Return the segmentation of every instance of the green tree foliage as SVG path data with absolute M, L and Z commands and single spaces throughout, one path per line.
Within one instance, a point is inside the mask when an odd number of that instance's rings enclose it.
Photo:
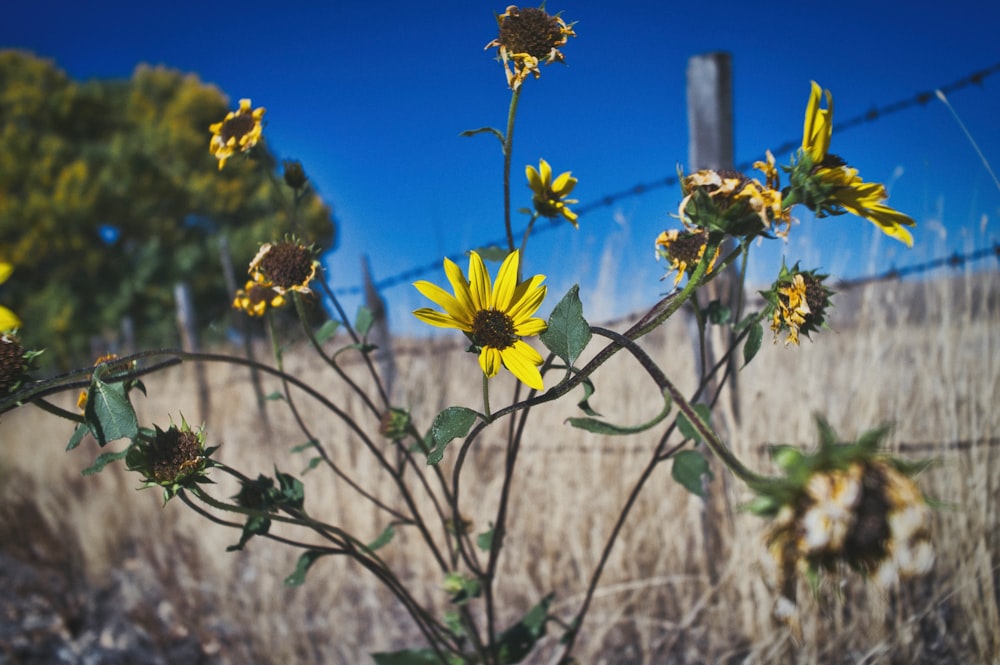
M 176 345 L 173 285 L 186 280 L 192 288 L 200 325 L 224 330 L 232 297 L 226 286 L 218 248 L 219 233 L 226 234 L 239 279 L 260 244 L 291 233 L 326 250 L 333 247 L 336 235 L 330 208 L 312 193 L 301 200 L 293 221 L 291 189 L 270 177 L 278 163 L 266 150 L 257 150 L 258 160 L 232 159 L 221 172 L 208 149 L 210 124 L 222 120 L 232 106 L 222 92 L 191 75 L 162 67 L 138 66 L 130 80 L 73 81 L 53 63 L 23 52 L 0 50 L 0 258 L 15 265 L 15 276 L 5 285 L 4 301 L 26 321 L 22 334 L 27 346 L 44 347 L 63 364 L 89 356 L 91 337 L 116 334 L 128 316 L 142 345 Z

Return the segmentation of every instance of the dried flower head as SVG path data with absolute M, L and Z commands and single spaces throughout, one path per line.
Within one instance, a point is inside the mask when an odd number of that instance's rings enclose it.
M 299 190 L 303 188 L 308 180 L 301 163 L 296 160 L 283 160 L 283 178 L 285 183 L 294 190 Z
M 821 444 L 815 453 L 805 454 L 790 446 L 779 446 L 772 449 L 773 458 L 786 474 L 784 478 L 767 487 L 756 488 L 759 495 L 751 507 L 755 513 L 773 518 L 766 537 L 785 601 L 794 602 L 796 573 L 800 573 L 816 585 L 822 572 L 833 572 L 844 566 L 862 573 L 886 587 L 900 580 L 929 572 L 934 560 L 930 536 L 931 509 L 911 476 L 927 465 L 908 465 L 892 458 L 880 450 L 881 442 L 888 431 L 885 427 L 866 432 L 855 442 L 839 443 L 833 431 L 822 418 L 817 418 Z
M 411 433 L 412 429 L 410 412 L 408 410 L 396 407 L 392 407 L 385 411 L 382 415 L 380 419 L 379 431 L 381 435 L 391 440 L 398 441 L 403 439 Z
M 686 274 L 690 275 L 702 260 L 705 254 L 709 236 L 708 230 L 697 230 L 693 231 L 672 229 L 661 233 L 655 241 L 657 259 L 663 258 L 670 262 L 666 273 L 677 272 L 674 282 L 675 287 Z M 706 272 L 711 272 L 719 255 L 719 250 L 717 246 L 711 258 Z
M 777 335 L 783 331 L 787 334 L 785 343 L 798 345 L 800 333 L 807 336 L 825 326 L 825 315 L 831 304 L 832 290 L 826 287 L 823 282 L 828 276 L 819 274 L 815 271 L 802 271 L 797 264 L 789 269 L 783 264 L 778 278 L 769 291 L 761 292 L 768 303 L 771 326 L 777 343 Z
M 209 130 L 213 134 L 210 140 L 210 152 L 219 160 L 218 169 L 222 169 L 229 158 L 238 153 L 247 152 L 260 141 L 262 134 L 262 124 L 261 120 L 265 112 L 264 108 L 252 109 L 251 99 L 241 99 L 239 109 L 227 114 L 223 121 L 210 125 Z
M 499 30 L 499 36 L 489 43 L 486 48 L 499 47 L 499 59 L 503 62 L 509 88 L 517 90 L 530 73 L 537 79 L 540 75 L 539 65 L 555 62 L 564 62 L 564 56 L 559 48 L 567 43 L 569 36 L 576 36 L 571 25 L 567 25 L 559 15 L 550 15 L 542 8 L 519 8 L 511 4 L 497 19 Z
M 561 216 L 578 228 L 578 215 L 570 209 L 567 205 L 578 203 L 579 200 L 566 198 L 574 189 L 578 181 L 570 172 L 564 172 L 553 180 L 551 167 L 545 160 L 541 158 L 538 171 L 531 165 L 526 166 L 526 174 L 529 185 L 533 192 L 533 203 L 535 212 L 539 215 L 551 219 Z
M 277 291 L 272 283 L 263 278 L 262 281 L 248 280 L 244 288 L 237 291 L 234 298 L 233 307 L 241 310 L 251 316 L 258 317 L 263 316 L 267 310 L 283 306 L 286 302 L 283 294 Z
M 315 276 L 318 264 L 314 250 L 294 241 L 284 241 L 276 244 L 265 243 L 251 262 L 248 271 L 258 283 L 267 283 L 280 296 L 289 291 L 297 291 L 303 293 L 310 293 L 309 284 Z
M 153 433 L 137 438 L 126 454 L 126 464 L 129 470 L 136 471 L 142 475 L 144 487 L 158 486 L 163 488 L 165 501 L 175 495 L 179 490 L 197 483 L 210 482 L 205 474 L 209 465 L 209 457 L 217 448 L 206 449 L 204 428 L 193 430 L 183 418 L 180 428 L 173 424 L 165 431 L 156 426 Z
M 767 182 L 763 184 L 734 170 L 700 170 L 686 176 L 680 175 L 683 196 L 677 215 L 688 228 L 716 230 L 735 236 L 751 237 L 772 232 L 780 236 L 786 235 L 790 224 L 790 212 L 783 207 L 782 194 L 777 184 L 777 173 L 772 161 L 756 164 L 765 174 Z

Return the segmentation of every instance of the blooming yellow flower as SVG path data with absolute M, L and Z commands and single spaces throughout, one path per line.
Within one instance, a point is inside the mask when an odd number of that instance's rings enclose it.
M 530 73 L 537 79 L 540 75 L 539 67 L 540 63 L 564 62 L 564 55 L 557 49 L 567 43 L 569 36 L 576 36 L 571 25 L 567 25 L 558 15 L 549 15 L 543 8 L 529 8 L 521 9 L 511 4 L 497 19 L 499 30 L 499 36 L 484 48 L 498 47 L 500 58 L 504 65 L 508 85 L 512 89 L 517 90 Z
M 0 333 L 15 329 L 21 326 L 21 321 L 17 315 L 12 311 L 4 306 L 0 305 Z M 0 262 L 0 285 L 7 281 L 13 271 L 13 266 L 5 262 Z
M 572 177 L 571 172 L 565 172 L 561 174 L 553 181 L 551 168 L 545 159 L 540 159 L 538 171 L 531 165 L 526 165 L 526 174 L 529 185 L 533 192 L 533 202 L 535 210 L 538 214 L 547 218 L 554 218 L 561 216 L 578 228 L 578 214 L 569 209 L 568 204 L 576 204 L 579 200 L 566 198 L 572 191 L 578 182 L 577 178 Z
M 313 250 L 295 241 L 285 241 L 276 244 L 268 243 L 263 244 L 249 266 L 248 272 L 252 275 L 254 280 L 271 288 L 279 295 L 283 295 L 288 291 L 297 291 L 301 293 L 311 293 L 309 284 L 315 276 L 318 264 Z
M 248 280 L 244 288 L 237 291 L 234 298 L 233 307 L 242 310 L 251 316 L 260 317 L 270 308 L 278 308 L 285 304 L 284 296 L 276 290 L 271 282 L 267 281 Z
M 885 234 L 911 246 L 914 240 L 906 227 L 915 225 L 915 221 L 908 216 L 884 204 L 888 196 L 884 186 L 878 183 L 866 183 L 859 177 L 856 169 L 848 167 L 843 160 L 829 152 L 830 140 L 832 132 L 833 100 L 831 91 L 823 91 L 816 82 L 812 82 L 810 98 L 807 105 L 801 150 L 802 157 L 806 158 L 821 189 L 828 189 L 828 200 L 815 202 L 815 209 L 820 216 L 834 212 L 838 207 L 857 216 L 867 219 L 880 228 Z M 821 97 L 825 95 L 827 108 L 820 108 Z
M 210 140 L 210 151 L 219 161 L 219 171 L 223 168 L 226 161 L 236 153 L 248 151 L 258 143 L 262 135 L 262 125 L 261 120 L 265 112 L 265 108 L 252 109 L 251 99 L 240 99 L 240 108 L 236 111 L 228 113 L 222 122 L 211 124 L 209 130 L 213 135 Z
M 519 253 L 514 251 L 504 260 L 493 283 L 482 259 L 475 251 L 470 253 L 469 280 L 456 264 L 446 258 L 444 264 L 446 275 L 453 288 L 454 296 L 426 280 L 413 283 L 419 292 L 443 308 L 444 312 L 423 308 L 413 311 L 417 318 L 433 326 L 459 329 L 466 333 L 479 349 L 479 364 L 487 377 L 494 377 L 502 365 L 521 381 L 533 389 L 540 390 L 544 388 L 539 368 L 543 361 L 543 356 L 520 338 L 541 334 L 547 327 L 543 319 L 532 317 L 545 297 L 544 275 L 538 275 L 518 283 Z

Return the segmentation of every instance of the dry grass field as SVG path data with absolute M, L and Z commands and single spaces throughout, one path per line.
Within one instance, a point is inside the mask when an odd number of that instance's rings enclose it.
M 802 633 L 798 639 L 770 618 L 775 595 L 765 582 L 764 522 L 737 509 L 749 494 L 717 468 L 707 529 L 702 502 L 671 481 L 669 463 L 660 467 L 635 508 L 612 555 L 577 645 L 580 663 L 1000 663 L 1000 519 L 1000 305 L 1000 272 L 984 272 L 920 283 L 884 283 L 843 295 L 831 320 L 833 329 L 796 348 L 769 344 L 739 378 L 739 421 L 722 401 L 717 414 L 725 438 L 751 468 L 771 472 L 767 443 L 814 443 L 813 411 L 822 412 L 845 439 L 888 420 L 896 423 L 888 443 L 902 455 L 940 460 L 920 478 L 924 491 L 945 505 L 934 514 L 935 565 L 931 574 L 885 592 L 852 577 L 815 598 L 801 589 Z M 0 431 L 0 550 L 10 561 L 42 569 L 37 592 L 57 596 L 67 632 L 103 598 L 118 607 L 117 621 L 142 625 L 169 662 L 244 663 L 369 663 L 368 652 L 422 644 L 404 612 L 364 571 L 332 557 L 319 560 L 301 589 L 282 586 L 298 554 L 257 538 L 243 552 L 227 553 L 239 533 L 211 524 L 174 500 L 163 507 L 157 490 L 134 491 L 139 479 L 116 466 L 94 477 L 79 477 L 96 450 L 90 445 L 64 453 L 71 426 L 28 407 L 4 416 Z M 514 488 L 510 531 L 498 581 L 506 625 L 552 590 L 554 611 L 568 617 L 575 608 L 618 512 L 662 429 L 622 440 L 583 432 L 563 422 L 578 413 L 573 398 L 541 407 L 531 415 Z M 308 458 L 289 449 L 305 440 L 279 402 L 269 402 L 270 425 L 263 425 L 244 369 L 213 364 L 208 370 L 212 401 L 207 413 L 196 400 L 191 367 L 176 368 L 146 380 L 149 398 L 136 397 L 141 424 L 205 420 L 210 444 L 221 444 L 218 458 L 250 475 L 305 469 Z M 480 381 L 474 359 L 452 346 L 452 353 L 400 353 L 397 403 L 411 407 L 421 429 L 448 404 L 478 406 Z M 661 404 L 654 385 L 637 380 L 628 358 L 618 356 L 597 374 L 593 406 L 615 423 L 637 423 L 653 417 Z M 324 470 L 305 473 L 306 509 L 373 540 L 385 526 L 384 518 Z M 492 514 L 500 480 L 502 424 L 477 443 L 463 488 L 463 510 L 481 531 Z M 316 435 L 355 476 L 389 501 L 393 498 L 371 457 L 329 413 L 303 399 L 298 402 Z M 384 554 L 418 589 L 416 595 L 446 605 L 439 572 L 413 536 L 402 529 Z M 673 320 L 642 343 L 683 389 L 693 385 L 691 345 L 682 322 Z M 288 366 L 367 425 L 372 422 L 330 373 L 319 371 L 304 344 L 287 351 Z M 557 636 L 542 641 L 529 662 L 549 664 L 557 653 Z M 512 393 L 512 383 L 499 377 L 492 388 L 495 402 Z M 0 646 L 20 627 L 1 614 Z M 117 628 L 111 620 L 100 639 L 114 643 Z M 183 641 L 194 655 L 168 650 Z M 76 395 L 65 395 L 60 403 L 71 409 Z M 219 497 L 236 493 L 222 482 Z M 265 378 L 265 393 L 281 387 Z

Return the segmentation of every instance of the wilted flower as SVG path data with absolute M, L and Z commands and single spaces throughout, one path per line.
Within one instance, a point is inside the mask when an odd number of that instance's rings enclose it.
M 0 305 L 0 333 L 6 332 L 16 329 L 21 326 L 21 321 L 15 313 L 4 306 Z M 0 261 L 0 284 L 4 284 L 13 272 L 13 266 L 8 263 Z
M 194 483 L 210 483 L 206 475 L 208 459 L 217 447 L 206 449 L 203 427 L 193 430 L 182 417 L 182 426 L 171 425 L 166 431 L 156 427 L 154 433 L 137 438 L 126 454 L 126 464 L 129 470 L 140 472 L 143 477 L 144 487 L 161 486 L 164 490 L 164 499 L 168 500 L 184 487 L 192 487 Z
M 930 539 L 931 508 L 910 475 L 927 465 L 907 465 L 879 450 L 888 428 L 882 428 L 866 432 L 855 442 L 841 443 L 823 418 L 817 418 L 820 435 L 820 447 L 814 454 L 805 454 L 790 446 L 775 447 L 772 451 L 775 460 L 786 474 L 782 481 L 756 488 L 758 497 L 750 507 L 757 514 L 773 518 L 767 538 L 785 600 L 794 601 L 795 573 L 799 572 L 815 583 L 822 571 L 833 571 L 843 565 L 869 576 L 881 585 L 891 585 L 900 579 L 927 573 L 935 560 Z
M 318 263 L 316 259 L 314 250 L 294 241 L 286 241 L 275 244 L 265 243 L 251 262 L 248 271 L 258 283 L 266 283 L 280 296 L 289 291 L 297 291 L 301 293 L 310 293 L 309 284 L 315 276 Z
M 240 108 L 236 111 L 228 113 L 222 122 L 211 124 L 209 130 L 213 135 L 210 140 L 210 151 L 219 161 L 219 171 L 223 168 L 227 160 L 235 154 L 248 151 L 258 143 L 262 135 L 262 125 L 261 120 L 265 112 L 264 108 L 252 109 L 251 99 L 240 99 Z
M 818 274 L 814 271 L 802 271 L 797 264 L 789 269 L 783 264 L 778 278 L 770 290 L 761 293 L 768 302 L 768 310 L 771 320 L 771 327 L 777 342 L 777 335 L 784 330 L 787 334 L 785 343 L 799 345 L 799 334 L 808 335 L 825 326 L 825 317 L 833 291 L 827 288 L 823 283 L 828 276 Z
M 679 283 L 685 274 L 691 274 L 700 263 L 705 254 L 709 235 L 707 231 L 703 230 L 690 231 L 673 229 L 660 233 L 655 242 L 657 259 L 663 258 L 670 262 L 667 272 L 676 271 L 675 286 Z M 709 262 L 706 273 L 711 272 L 719 255 L 718 246 Z
M 833 101 L 831 91 L 823 91 L 817 83 L 812 82 L 810 96 L 806 111 L 802 143 L 797 162 L 789 169 L 792 181 L 789 196 L 792 201 L 803 203 L 821 217 L 849 212 L 872 222 L 886 234 L 910 246 L 913 242 L 911 234 L 905 227 L 915 225 L 914 219 L 882 203 L 888 198 L 885 187 L 878 183 L 865 183 L 858 175 L 857 169 L 849 167 L 842 158 L 829 152 L 832 131 Z M 820 108 L 820 102 L 825 93 L 827 108 Z
M 260 281 L 248 280 L 244 288 L 237 291 L 233 302 L 233 307 L 241 310 L 251 316 L 260 317 L 269 309 L 280 307 L 286 303 L 283 295 L 275 289 L 274 285 L 263 277 Z
M 578 203 L 578 200 L 566 198 L 572 191 L 579 180 L 571 176 L 571 171 L 560 174 L 553 182 L 551 166 L 545 160 L 541 158 L 538 171 L 531 165 L 526 166 L 526 174 L 529 185 L 533 192 L 533 205 L 537 214 L 550 219 L 561 216 L 578 228 L 578 215 L 569 209 L 568 205 Z
M 380 419 L 379 432 L 385 437 L 391 440 L 398 441 L 404 439 L 412 430 L 410 414 L 408 410 L 400 408 L 393 407 L 383 412 Z
M 521 381 L 533 389 L 543 390 L 543 381 L 538 367 L 544 362 L 541 355 L 520 338 L 537 335 L 547 329 L 544 320 L 532 316 L 545 298 L 544 275 L 538 275 L 518 283 L 519 252 L 514 251 L 503 261 L 494 285 L 482 259 L 475 251 L 470 253 L 469 280 L 456 264 L 446 258 L 443 265 L 454 292 L 454 296 L 430 282 L 420 281 L 413 284 L 422 294 L 443 308 L 444 313 L 425 307 L 413 312 L 415 316 L 426 323 L 439 327 L 456 328 L 466 333 L 479 351 L 479 364 L 487 377 L 494 377 L 502 364 Z
M 521 9 L 511 4 L 497 19 L 499 30 L 499 36 L 489 43 L 486 48 L 499 47 L 499 56 L 503 63 L 509 88 L 517 90 L 529 74 L 540 77 L 539 64 L 564 61 L 564 56 L 558 48 L 566 44 L 569 36 L 575 36 L 572 25 L 568 25 L 557 15 L 549 15 L 543 8 L 529 8 Z
M 734 170 L 700 170 L 686 176 L 680 175 L 683 196 L 677 215 L 688 228 L 722 231 L 734 236 L 754 236 L 770 232 L 774 226 L 776 235 L 786 235 L 790 221 L 789 212 L 783 208 L 782 194 L 777 185 L 777 175 L 772 160 L 768 162 L 758 162 L 755 166 L 765 172 L 767 183 L 763 184 Z

